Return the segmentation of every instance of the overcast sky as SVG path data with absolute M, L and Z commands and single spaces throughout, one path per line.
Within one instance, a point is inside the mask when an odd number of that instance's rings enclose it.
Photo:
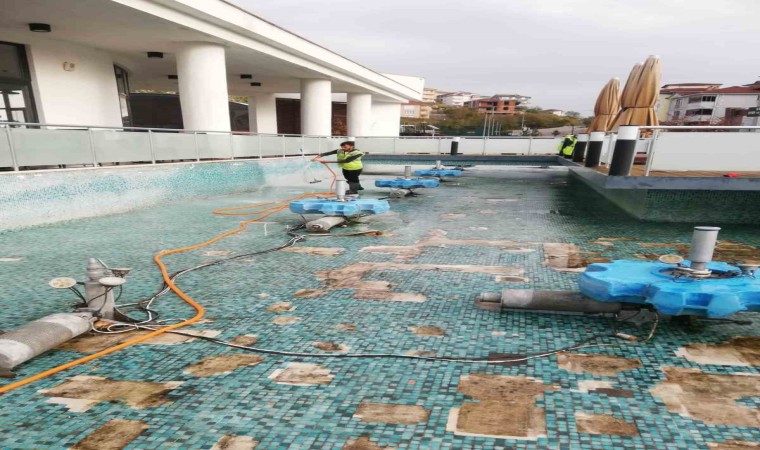
M 450 91 L 459 90 L 483 94 L 512 93 L 530 96 L 533 106 L 579 111 L 584 115 L 591 115 L 598 91 L 612 77 L 619 77 L 624 84 L 632 65 L 652 54 L 659 55 L 662 63 L 662 84 L 684 82 L 705 82 L 735 85 L 751 83 L 760 78 L 760 0 L 381 0 L 237 0 L 241 4 L 259 16 L 376 71 L 426 77 L 426 86 Z

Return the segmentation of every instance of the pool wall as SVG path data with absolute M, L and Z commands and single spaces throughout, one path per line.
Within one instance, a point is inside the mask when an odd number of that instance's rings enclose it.
M 304 170 L 308 163 L 300 157 L 283 159 L 245 160 L 110 167 L 0 173 L 0 231 L 16 229 L 71 220 L 125 212 L 178 200 L 254 191 L 264 186 L 289 185 L 308 185 L 306 177 L 312 178 L 312 172 L 323 178 L 328 176 L 327 172 L 314 162 L 311 171 Z M 317 185 L 327 190 L 327 185 L 323 183 Z

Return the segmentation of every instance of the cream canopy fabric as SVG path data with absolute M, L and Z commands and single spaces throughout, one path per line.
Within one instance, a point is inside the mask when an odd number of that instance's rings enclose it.
M 594 117 L 588 128 L 588 133 L 596 131 L 608 131 L 620 108 L 620 80 L 617 78 L 611 78 L 608 82 L 602 89 L 599 94 L 594 109 Z
M 654 109 L 658 96 L 661 76 L 660 59 L 655 56 L 651 56 L 642 64 L 636 64 L 630 74 L 622 93 L 621 100 L 621 109 L 609 129 L 614 130 L 623 125 L 654 126 L 659 125 Z

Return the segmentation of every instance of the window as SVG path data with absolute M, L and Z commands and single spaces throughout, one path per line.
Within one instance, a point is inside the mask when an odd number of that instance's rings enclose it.
M 116 79 L 119 102 L 123 126 L 127 127 L 132 125 L 131 116 L 131 108 L 129 98 L 129 91 L 130 93 L 128 75 L 126 70 L 121 67 L 114 65 L 114 70 Z
M 705 96 L 702 96 L 701 101 L 704 102 L 715 102 L 716 100 L 716 96 L 714 95 L 709 95 Z
M 37 122 L 37 118 L 31 88 L 31 77 L 28 67 L 25 49 L 23 45 L 0 42 L 0 121 L 23 122 Z
M 688 102 L 689 104 L 701 102 L 701 96 L 692 96 L 688 98 Z
M 713 111 L 712 109 L 694 109 L 690 110 L 687 110 L 685 116 L 695 116 L 708 115 L 712 115 Z
M 672 118 L 673 120 L 677 120 L 681 118 L 680 117 L 681 111 L 675 111 L 673 114 Z

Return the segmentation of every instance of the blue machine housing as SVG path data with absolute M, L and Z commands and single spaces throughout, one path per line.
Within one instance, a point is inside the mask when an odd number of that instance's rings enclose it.
M 299 214 L 322 214 L 330 216 L 350 216 L 357 215 L 361 213 L 380 214 L 390 210 L 390 206 L 387 200 L 371 199 L 348 199 L 342 202 L 332 199 L 305 199 L 291 202 L 289 206 L 290 211 Z
M 438 170 L 434 169 L 429 170 L 417 170 L 412 173 L 416 176 L 423 176 L 442 177 L 446 176 L 453 177 L 458 177 L 462 175 L 462 170 L 446 169 L 440 169 Z
M 748 276 L 742 276 L 738 268 L 722 262 L 710 262 L 706 267 L 716 273 L 729 273 L 729 277 L 700 279 L 684 277 L 675 277 L 665 272 L 675 267 L 671 264 L 656 262 L 617 260 L 610 263 L 597 263 L 589 265 L 579 279 L 579 288 L 583 294 L 597 301 L 650 304 L 661 313 L 671 315 L 698 315 L 713 318 L 722 318 L 741 311 L 760 311 L 760 279 Z
M 417 178 L 419 179 L 383 179 L 375 180 L 375 186 L 378 187 L 399 188 L 404 189 L 427 188 L 434 188 L 439 186 L 440 182 L 438 179 L 429 178 L 425 179 Z

